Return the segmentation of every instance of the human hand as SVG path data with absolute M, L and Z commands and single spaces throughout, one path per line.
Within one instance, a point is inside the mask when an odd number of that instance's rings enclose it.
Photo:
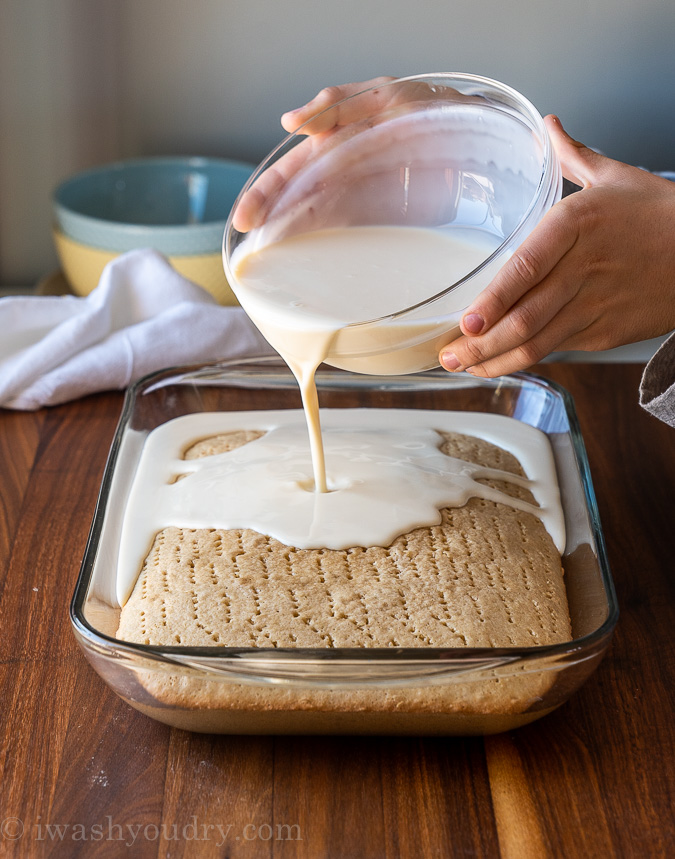
M 285 112 L 281 118 L 281 125 L 289 133 L 293 133 L 306 123 L 305 129 L 309 135 L 332 130 L 337 127 L 346 126 L 386 107 L 397 92 L 387 88 L 381 89 L 380 87 L 394 80 L 392 76 L 382 76 L 366 81 L 326 87 L 305 104 L 296 109 Z M 362 91 L 368 91 L 363 99 L 342 104 L 344 100 Z
M 315 97 L 299 108 L 284 113 L 281 118 L 282 127 L 289 133 L 294 133 L 307 122 L 304 130 L 308 136 L 270 167 L 259 177 L 239 203 L 233 217 L 233 225 L 239 232 L 246 232 L 264 222 L 268 203 L 279 189 L 317 153 L 334 130 L 359 120 L 385 106 L 391 95 L 388 91 L 384 96 L 377 86 L 393 81 L 392 77 L 384 76 L 367 81 L 323 88 Z M 350 102 L 347 106 L 338 103 L 364 90 L 370 91 L 362 99 Z
M 557 117 L 549 116 L 545 120 L 565 176 L 583 188 L 555 205 L 463 315 L 461 322 L 462 336 L 440 351 L 440 364 L 449 370 L 466 370 L 478 376 L 491 377 L 525 369 L 555 350 L 603 350 L 664 334 L 675 328 L 675 183 L 594 152 L 568 136 Z
M 306 198 L 320 183 L 323 212 L 313 212 L 313 221 L 326 214 L 333 193 L 342 199 L 342 205 L 359 212 L 365 218 L 370 208 L 362 198 L 364 193 L 379 200 L 380 216 L 388 211 L 393 223 L 401 208 L 399 184 L 388 177 L 387 173 L 400 168 L 401 162 L 432 164 L 435 157 L 439 162 L 446 161 L 447 135 L 431 135 L 412 115 L 421 102 L 481 102 L 481 97 L 465 95 L 448 86 L 434 85 L 431 81 L 380 77 L 367 81 L 325 88 L 302 107 L 283 114 L 281 121 L 286 131 L 305 135 L 258 176 L 239 202 L 233 214 L 233 227 L 243 233 L 260 226 L 270 217 L 281 190 L 286 194 L 285 205 Z M 450 170 L 446 169 L 445 184 L 435 176 L 422 177 L 419 172 L 406 203 L 406 218 L 417 217 L 422 224 L 426 215 L 434 219 L 448 220 L 453 216 L 457 189 L 451 186 Z M 320 157 L 321 167 L 318 175 L 305 178 L 291 189 L 291 182 Z M 380 125 L 393 119 L 399 119 L 395 132 Z M 346 181 L 350 183 L 350 195 L 344 195 Z M 355 136 L 359 134 L 358 146 L 354 145 Z M 410 122 L 405 121 L 406 114 L 411 114 Z

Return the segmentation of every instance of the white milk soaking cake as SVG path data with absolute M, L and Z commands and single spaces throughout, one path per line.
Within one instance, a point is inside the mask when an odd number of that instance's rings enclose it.
M 301 548 L 283 542 L 235 518 L 246 508 L 248 493 L 228 510 L 217 498 L 228 468 L 243 478 L 252 462 L 275 465 L 280 484 L 289 483 L 276 444 L 267 451 L 262 442 L 280 425 L 304 427 L 301 412 L 191 415 L 168 423 L 151 434 L 141 460 L 128 507 L 122 557 L 128 576 L 120 576 L 118 595 L 123 603 L 118 638 L 158 646 L 271 647 L 526 647 L 567 641 L 571 635 L 559 550 L 542 522 L 547 520 L 559 544 L 564 543 L 553 463 L 544 434 L 504 416 L 417 411 L 327 410 L 325 431 L 329 481 L 339 485 L 357 457 L 372 469 L 374 454 L 353 453 L 343 461 L 331 455 L 343 442 L 346 427 L 369 425 L 380 437 L 383 426 L 403 427 L 412 441 L 398 456 L 404 465 L 432 472 L 437 459 L 411 430 L 436 426 L 437 452 L 454 466 L 442 474 L 449 483 L 458 475 L 470 484 L 469 498 L 438 509 L 432 522 L 406 527 L 383 545 L 336 548 Z M 522 678 L 514 706 L 512 689 L 507 701 L 493 680 L 475 687 L 479 699 L 454 701 L 451 706 L 499 708 L 522 706 L 523 683 L 529 684 L 527 697 L 541 691 L 541 678 Z M 305 449 L 303 465 L 290 461 L 298 492 L 311 499 L 311 461 Z M 162 691 L 187 703 L 192 693 L 184 678 L 163 679 Z M 274 706 L 268 695 L 253 687 L 237 687 L 240 707 L 242 694 L 251 707 Z M 416 707 L 441 706 L 448 693 L 416 690 Z M 525 471 L 516 456 L 490 441 L 507 437 L 525 461 Z M 249 485 L 265 510 L 275 490 Z M 419 518 L 410 493 L 399 504 L 413 521 Z M 305 700 L 305 706 L 329 706 L 319 691 Z M 197 516 L 182 505 L 192 496 L 203 504 Z M 193 479 L 210 459 L 210 478 Z M 259 444 L 259 455 L 243 460 L 239 456 Z M 350 491 L 344 486 L 326 494 L 327 500 Z M 162 497 L 173 494 L 182 500 L 170 503 Z M 380 464 L 385 472 L 396 466 L 391 461 Z M 392 447 L 382 447 L 390 461 Z M 458 425 L 476 433 L 457 432 Z

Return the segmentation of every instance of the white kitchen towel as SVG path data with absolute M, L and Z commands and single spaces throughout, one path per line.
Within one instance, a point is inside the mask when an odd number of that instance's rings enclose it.
M 45 405 L 56 405 L 98 391 L 123 388 L 150 372 L 173 366 L 269 354 L 274 352 L 240 308 L 220 306 L 208 292 L 179 275 L 162 255 L 152 250 L 134 250 L 115 259 L 104 269 L 99 284 L 88 296 L 21 296 L 0 298 L 0 407 L 33 410 Z

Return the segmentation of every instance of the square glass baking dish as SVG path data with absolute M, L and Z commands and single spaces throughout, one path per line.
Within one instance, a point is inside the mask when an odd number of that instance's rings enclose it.
M 556 645 L 513 648 L 302 648 L 158 647 L 116 640 L 120 611 L 114 596 L 118 544 L 124 505 L 146 435 L 154 428 L 178 416 L 201 412 L 301 408 L 296 380 L 277 357 L 163 371 L 144 378 L 129 389 L 109 455 L 83 561 L 71 605 L 71 620 L 76 638 L 94 669 L 119 696 L 143 713 L 172 726 L 201 732 L 239 734 L 380 734 L 453 735 L 495 733 L 530 723 L 563 704 L 593 672 L 607 649 L 618 618 L 618 607 L 608 564 L 585 450 L 570 396 L 559 385 L 527 372 L 490 381 L 438 370 L 404 376 L 374 377 L 321 368 L 316 376 L 322 408 L 413 408 L 488 412 L 513 417 L 545 432 L 553 448 L 568 536 L 563 562 L 573 635 L 572 641 Z

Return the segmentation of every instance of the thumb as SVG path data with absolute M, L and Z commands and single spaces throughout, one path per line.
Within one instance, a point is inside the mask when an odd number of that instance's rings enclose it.
M 561 164 L 563 175 L 571 181 L 585 188 L 597 184 L 613 162 L 605 156 L 596 152 L 573 138 L 565 131 L 560 120 L 557 116 L 550 115 L 545 118 L 545 122 L 555 149 Z

